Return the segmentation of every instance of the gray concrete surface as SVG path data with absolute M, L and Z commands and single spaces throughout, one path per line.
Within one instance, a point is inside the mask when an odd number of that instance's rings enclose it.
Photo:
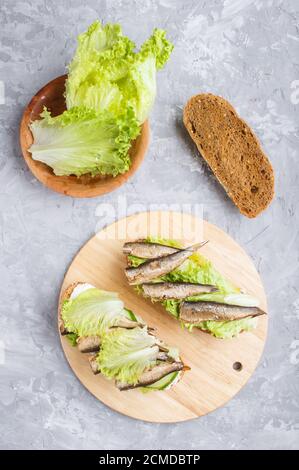
M 0 382 L 0 448 L 65 449 L 129 449 L 141 448 L 244 449 L 249 448 L 294 449 L 299 447 L 299 391 L 298 368 L 299 361 L 298 220 L 299 177 L 298 152 L 299 71 L 299 3 L 295 0 L 225 0 L 199 1 L 147 0 L 137 1 L 1 0 L 0 99 L 1 147 L 0 186 L 1 253 Z M 226 406 L 203 418 L 177 425 L 154 425 L 129 419 L 110 410 L 88 393 L 71 372 L 63 356 L 56 329 L 56 307 L 58 294 L 65 270 L 80 247 L 95 231 L 122 213 L 101 216 L 102 203 L 110 203 L 117 209 L 120 198 L 126 198 L 129 213 L 139 210 L 133 203 L 142 202 L 146 209 L 150 203 L 204 204 L 204 216 L 234 237 L 251 255 L 264 281 L 269 301 L 270 327 L 264 356 L 256 372 L 246 387 Z M 32 95 L 46 82 L 63 73 L 75 47 L 75 37 L 97 18 L 122 24 L 125 32 L 139 43 L 156 27 L 166 28 L 176 46 L 168 66 L 158 76 L 158 95 L 151 117 L 152 139 L 150 149 L 140 170 L 126 185 L 109 195 L 91 200 L 76 200 L 53 193 L 41 185 L 29 172 L 21 156 L 18 131 L 22 110 Z M 239 214 L 200 159 L 182 127 L 181 110 L 188 97 L 200 91 L 209 91 L 228 98 L 256 131 L 275 168 L 276 180 L 276 198 L 268 210 L 255 220 L 248 220 Z

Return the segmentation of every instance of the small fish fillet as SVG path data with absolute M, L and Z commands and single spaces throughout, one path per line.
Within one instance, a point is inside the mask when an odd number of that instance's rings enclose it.
M 95 352 L 99 350 L 100 348 L 100 340 L 99 336 L 86 336 L 84 337 L 79 337 L 77 341 L 78 348 L 80 352 L 85 353 Z
M 182 250 L 181 249 L 156 243 L 151 243 L 144 240 L 137 240 L 139 241 L 125 243 L 123 247 L 123 253 L 127 255 L 131 255 L 136 256 L 142 258 L 156 258 L 177 252 Z
M 145 386 L 150 385 L 156 382 L 167 375 L 173 372 L 183 370 L 184 366 L 182 362 L 175 362 L 171 363 L 159 364 L 152 369 L 143 373 L 139 381 L 136 385 L 131 385 L 124 383 L 116 382 L 116 386 L 121 390 L 127 390 L 133 388 Z
M 100 369 L 99 371 L 97 360 L 96 361 L 97 355 L 95 354 L 88 358 L 93 374 L 98 374 L 100 373 Z
M 167 282 L 163 283 L 146 283 L 141 285 L 145 297 L 149 297 L 152 299 L 162 300 L 173 299 L 178 299 L 178 300 L 197 295 L 204 293 L 214 292 L 218 290 L 216 286 L 200 284 L 186 283 L 176 283 Z
M 202 242 L 182 250 L 169 255 L 164 256 L 159 258 L 152 259 L 147 261 L 138 267 L 130 267 L 125 269 L 125 273 L 127 277 L 129 284 L 133 285 L 147 282 L 158 277 L 168 273 L 176 268 L 182 264 L 189 256 L 200 248 L 208 242 Z
M 247 307 L 224 304 L 213 302 L 190 302 L 186 301 L 181 303 L 180 310 L 180 320 L 181 320 L 187 323 L 195 324 L 200 322 L 209 320 L 218 321 L 234 320 L 249 317 L 253 317 L 265 314 L 267 313 L 257 307 Z

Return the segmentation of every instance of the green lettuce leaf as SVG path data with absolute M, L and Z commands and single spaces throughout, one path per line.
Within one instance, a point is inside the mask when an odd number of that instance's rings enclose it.
M 127 74 L 123 79 L 119 81 L 119 86 L 126 102 L 132 106 L 135 111 L 138 120 L 141 124 L 146 120 L 152 108 L 156 94 L 156 73 L 157 69 L 161 69 L 167 61 L 173 49 L 173 45 L 166 39 L 165 31 L 157 29 L 155 29 L 152 35 L 142 46 L 139 53 L 136 54 Z
M 179 318 L 180 308 L 180 301 L 178 300 L 172 299 L 170 300 L 166 300 L 161 302 L 165 309 L 172 315 L 176 318 L 178 319 Z
M 153 106 L 156 94 L 156 66 L 155 57 L 151 56 L 147 58 L 141 58 L 141 60 L 136 60 L 132 65 L 128 74 L 123 80 L 120 80 L 118 84 L 126 105 L 132 106 L 136 115 L 138 121 L 141 125 L 146 120 Z
M 128 170 L 130 165 L 130 158 L 128 153 L 132 140 L 136 138 L 140 130 L 132 109 L 128 108 L 123 114 L 117 118 L 112 117 L 108 112 L 97 115 L 94 111 L 83 108 L 73 108 L 56 117 L 51 117 L 50 113 L 45 109 L 41 115 L 42 119 L 34 121 L 30 126 L 34 137 L 34 143 L 29 149 L 34 160 L 42 161 L 52 168 L 56 175 L 69 175 L 73 174 L 78 176 L 89 173 L 93 176 L 98 174 L 115 176 Z
M 102 96 L 107 94 L 107 102 L 111 104 L 115 99 L 117 103 L 120 97 L 118 87 L 113 82 L 122 78 L 128 73 L 128 69 L 133 59 L 133 52 L 135 48 L 135 44 L 127 37 L 122 34 L 121 26 L 117 24 L 107 24 L 103 27 L 99 21 L 95 21 L 84 34 L 79 35 L 77 50 L 69 66 L 68 78 L 66 82 L 66 98 L 67 108 L 69 109 L 75 106 L 88 105 L 92 100 L 96 106 L 98 98 L 92 97 L 93 94 Z M 88 97 L 84 94 L 88 91 Z M 105 108 L 98 108 L 101 111 Z
M 182 248 L 182 244 L 176 240 L 163 238 L 158 236 L 149 236 L 145 238 L 148 243 L 155 243 L 173 247 L 178 249 Z
M 146 59 L 149 57 L 154 57 L 156 67 L 158 70 L 163 68 L 165 64 L 168 60 L 172 51 L 173 51 L 174 46 L 167 40 L 165 31 L 157 28 L 155 28 L 150 38 L 143 43 L 140 50 L 139 57 L 137 58 L 142 58 Z
M 139 317 L 136 315 L 135 315 L 133 311 L 127 308 L 125 308 L 126 313 L 128 318 L 133 321 L 139 321 Z
M 122 382 L 132 385 L 137 384 L 140 377 L 145 370 L 155 365 L 159 347 L 154 345 L 156 340 L 154 336 L 148 334 L 146 328 L 142 328 L 126 329 L 118 328 L 104 335 L 102 340 L 100 352 L 97 357 L 97 363 L 102 374 L 109 378 L 113 378 Z
M 173 47 L 167 39 L 163 30 L 155 30 L 150 38 L 144 43 L 139 52 L 135 52 L 135 44 L 123 34 L 119 24 L 108 24 L 104 26 L 96 20 L 84 34 L 79 35 L 77 48 L 73 59 L 69 65 L 65 93 L 67 111 L 56 117 L 52 117 L 48 111 L 44 110 L 39 121 L 34 121 L 31 125 L 34 143 L 29 150 L 33 159 L 40 161 L 51 167 L 56 175 L 110 175 L 114 176 L 127 172 L 131 163 L 129 152 L 132 142 L 140 132 L 140 126 L 147 118 L 154 101 L 156 93 L 156 71 L 162 67 L 168 59 Z
M 185 324 L 186 327 L 192 332 L 193 327 L 197 327 L 202 330 L 207 331 L 217 338 L 230 339 L 236 336 L 243 331 L 249 331 L 257 326 L 257 318 L 248 317 L 243 319 L 228 321 L 205 321 L 201 322 L 197 325 Z
M 110 327 L 114 326 L 119 318 L 128 316 L 124 309 L 124 305 L 116 293 L 104 291 L 96 288 L 91 288 L 79 294 L 76 298 L 67 300 L 63 303 L 62 310 L 62 317 L 66 330 L 79 336 L 88 336 L 97 335 L 102 336 Z
M 66 98 L 67 108 L 70 109 L 75 106 L 83 106 L 94 109 L 97 113 L 107 110 L 117 116 L 124 109 L 132 107 L 139 123 L 142 124 L 147 118 L 152 107 L 156 94 L 156 71 L 162 68 L 170 56 L 173 46 L 166 38 L 165 31 L 156 28 L 152 35 L 142 46 L 139 52 L 134 52 L 135 44 L 128 38 L 122 34 L 121 28 L 118 24 L 113 25 L 109 24 L 104 27 L 97 20 L 85 33 L 79 36 L 77 49 L 74 57 L 69 66 L 69 72 L 66 84 Z
M 146 260 L 146 259 L 138 257 L 134 255 L 130 255 L 130 253 L 127 257 L 129 265 L 132 267 L 137 267 L 144 263 Z
M 70 343 L 73 347 L 77 346 L 77 339 L 80 337 L 75 333 L 68 333 L 66 336 L 66 337 Z
M 181 266 L 161 278 L 161 280 L 172 282 L 186 282 L 208 284 L 216 285 L 221 292 L 227 294 L 240 293 L 240 289 L 222 276 L 213 266 L 211 262 L 199 253 L 193 253 Z
M 185 300 L 192 301 L 203 301 L 223 303 L 229 305 L 235 305 L 247 307 L 258 307 L 259 303 L 258 299 L 250 295 L 241 293 L 234 293 L 228 294 L 224 292 L 218 291 L 220 292 L 205 293 L 195 296 L 189 297 Z
M 89 109 L 93 109 L 96 113 L 101 112 L 106 110 L 114 116 L 119 116 L 125 107 L 124 104 L 123 96 L 117 84 L 109 81 L 106 76 L 92 71 L 87 78 L 78 86 L 75 86 L 69 77 L 67 84 L 67 90 L 72 90 L 66 93 L 67 106 L 68 110 L 74 107 L 84 107 Z

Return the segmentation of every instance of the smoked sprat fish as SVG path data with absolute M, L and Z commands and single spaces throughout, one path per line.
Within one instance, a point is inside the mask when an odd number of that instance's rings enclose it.
M 211 320 L 216 321 L 229 321 L 241 319 L 249 317 L 254 317 L 266 314 L 267 313 L 257 307 L 248 307 L 224 304 L 213 302 L 201 301 L 203 302 L 191 302 L 185 301 L 181 303 L 180 310 L 180 320 L 190 324 L 197 324 L 203 321 Z
M 158 243 L 150 243 L 151 237 L 145 240 L 139 240 L 126 243 L 124 247 L 124 252 L 127 256 L 128 265 L 125 271 L 129 284 L 137 286 L 138 293 L 155 302 L 160 302 L 168 312 L 191 332 L 194 326 L 218 338 L 229 339 L 239 335 L 243 331 L 249 331 L 257 327 L 257 317 L 268 313 L 259 308 L 259 299 L 247 293 L 221 274 L 205 256 L 200 253 L 191 256 L 197 248 L 204 245 L 204 243 L 188 248 L 178 250 L 174 253 L 168 253 L 173 247 L 168 245 L 178 246 L 178 241 L 156 238 Z M 137 267 L 132 255 L 141 257 L 141 263 Z M 163 255 L 163 250 L 168 254 Z
M 159 258 L 151 259 L 145 262 L 141 265 L 137 267 L 129 267 L 125 269 L 125 273 L 127 277 L 129 284 L 138 284 L 145 283 L 168 273 L 173 270 L 179 266 L 193 253 L 205 245 L 208 242 L 206 241 L 194 245 L 185 249 L 179 251 Z
M 123 249 L 123 253 L 125 254 L 147 259 L 148 258 L 159 258 L 159 257 L 175 253 L 178 251 L 181 251 L 181 249 L 170 246 L 157 243 L 153 243 L 149 242 L 145 239 L 143 240 L 138 240 L 134 242 L 128 242 L 124 244 Z
M 80 337 L 77 339 L 77 343 L 79 351 L 83 353 L 89 353 L 98 351 L 100 347 L 100 337 L 95 335 L 93 336 L 86 336 Z
M 157 283 L 147 283 L 141 284 L 144 296 L 150 298 L 154 300 L 183 299 L 194 296 L 199 295 L 203 293 L 209 293 L 214 292 L 218 290 L 216 286 L 206 284 L 184 283 L 161 282 Z
M 164 363 L 166 364 L 160 364 L 156 366 L 152 369 L 143 373 L 140 379 L 136 385 L 131 385 L 119 382 L 116 382 L 116 386 L 121 390 L 127 390 L 131 388 L 142 387 L 153 384 L 170 373 L 183 370 L 184 366 L 183 362 L 177 361 L 179 362 L 174 362 L 170 364 Z

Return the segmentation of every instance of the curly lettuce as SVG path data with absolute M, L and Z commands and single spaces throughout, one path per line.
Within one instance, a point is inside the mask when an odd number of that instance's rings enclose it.
M 121 317 L 129 317 L 125 309 L 123 303 L 118 297 L 116 293 L 104 291 L 96 288 L 91 288 L 83 292 L 73 299 L 70 298 L 63 303 L 61 313 L 65 328 L 69 333 L 73 333 L 72 339 L 75 341 L 76 337 L 87 336 L 92 336 L 96 335 L 101 336 L 105 334 L 109 328 L 113 327 Z
M 111 80 L 115 81 L 126 75 L 129 66 L 134 57 L 135 43 L 122 33 L 122 27 L 118 24 L 106 24 L 104 27 L 98 19 L 89 26 L 88 30 L 77 37 L 77 48 L 74 56 L 68 67 L 68 79 L 66 85 L 66 91 L 67 99 L 72 98 L 72 92 L 71 87 L 78 87 L 91 73 L 96 72 L 104 74 Z
M 34 143 L 29 149 L 33 159 L 43 162 L 53 169 L 55 175 L 60 176 L 91 174 L 91 176 L 104 175 L 116 176 L 129 170 L 131 163 L 129 152 L 132 142 L 140 132 L 140 126 L 148 117 L 156 95 L 156 72 L 163 67 L 169 57 L 173 47 L 166 38 L 165 31 L 156 29 L 151 36 L 136 53 L 134 42 L 124 35 L 119 24 L 108 24 L 104 26 L 96 20 L 85 33 L 79 35 L 77 49 L 68 68 L 68 76 L 65 87 L 65 96 L 67 111 L 56 117 L 52 117 L 48 111 L 44 110 L 39 121 L 34 121 L 31 125 Z
M 144 371 L 156 365 L 157 357 L 159 351 L 159 347 L 155 345 L 156 339 L 154 336 L 148 334 L 146 328 L 125 329 L 119 328 L 109 332 L 103 337 L 100 351 L 96 359 L 98 367 L 102 374 L 108 378 L 112 378 L 124 383 L 132 385 L 136 385 Z
M 130 164 L 130 158 L 128 153 L 132 141 L 141 132 L 133 111 L 130 107 L 117 118 L 111 116 L 108 112 L 97 114 L 92 110 L 82 107 L 75 107 L 58 116 L 54 117 L 45 109 L 41 115 L 41 120 L 34 121 L 31 125 L 31 129 L 34 138 L 34 142 L 29 149 L 34 160 L 39 160 L 51 167 L 56 175 L 73 175 L 80 176 L 88 173 L 95 176 L 99 174 L 116 176 L 129 170 Z
M 249 317 L 230 321 L 203 321 L 196 325 L 184 324 L 192 332 L 193 327 L 197 327 L 204 331 L 207 331 L 214 336 L 218 338 L 225 339 L 230 339 L 236 336 L 240 333 L 244 331 L 249 331 L 257 326 L 257 321 L 258 321 L 256 317 Z
M 69 72 L 66 84 L 66 103 L 68 109 L 77 106 L 83 106 L 94 109 L 97 113 L 106 110 L 117 116 L 122 110 L 128 107 L 133 108 L 137 121 L 141 124 L 147 119 L 154 102 L 156 94 L 156 72 L 164 66 L 170 56 L 173 46 L 166 38 L 165 30 L 155 29 L 152 35 L 141 47 L 139 52 L 135 52 L 135 44 L 122 33 L 120 25 L 114 24 L 109 24 L 102 26 L 100 22 L 96 21 L 89 27 L 87 31 L 79 36 L 77 49 L 74 57 L 69 66 Z
M 139 53 L 136 54 L 126 77 L 119 81 L 119 86 L 122 93 L 127 104 L 131 105 L 135 111 L 137 119 L 141 124 L 146 120 L 153 106 L 156 95 L 156 71 L 164 66 L 172 52 L 173 46 L 166 38 L 165 30 L 155 29 L 152 35 L 142 46 Z

